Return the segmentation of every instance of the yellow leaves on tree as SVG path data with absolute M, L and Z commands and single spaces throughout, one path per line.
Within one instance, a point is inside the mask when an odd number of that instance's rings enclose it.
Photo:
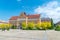
M 10 24 L 0 24 L 0 28 L 9 28 L 13 25 Z
M 22 22 L 22 29 L 26 29 L 27 25 L 26 26 L 26 22 Z
M 43 29 L 49 29 L 47 28 L 51 27 L 51 22 L 41 22 L 41 27 L 45 28 Z
M 40 22 L 36 24 L 36 28 L 38 29 L 42 29 L 41 24 Z
M 30 22 L 28 23 L 28 27 L 34 28 L 33 27 L 35 26 L 34 22 Z
M 26 22 L 23 22 L 22 25 L 23 30 L 24 29 L 28 28 L 26 29 L 49 29 L 51 26 L 51 22 L 39 22 L 35 24 L 34 22 L 28 22 L 26 25 Z

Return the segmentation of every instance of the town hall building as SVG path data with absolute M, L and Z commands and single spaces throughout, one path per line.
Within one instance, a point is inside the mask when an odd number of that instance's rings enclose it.
M 22 14 L 21 12 L 19 16 L 13 16 L 9 19 L 9 23 L 10 23 L 18 27 L 21 26 L 22 22 L 26 22 L 27 25 L 28 22 L 32 22 L 36 23 L 41 22 L 40 14 L 34 14 L 28 15 L 24 12 L 22 12 Z

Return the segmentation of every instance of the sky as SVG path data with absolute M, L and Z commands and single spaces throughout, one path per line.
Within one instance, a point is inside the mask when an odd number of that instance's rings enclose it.
M 15 16 L 19 16 L 21 12 L 26 12 L 28 14 L 41 14 L 41 17 L 46 17 L 53 18 L 53 19 L 55 23 L 59 21 L 60 21 L 60 0 L 0 0 L 0 20 L 3 20 L 8 21 L 10 17 Z

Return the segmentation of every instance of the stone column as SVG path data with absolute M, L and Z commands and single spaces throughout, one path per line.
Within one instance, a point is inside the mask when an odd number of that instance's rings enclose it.
M 17 29 L 19 25 L 19 20 L 17 20 Z
M 26 16 L 26 25 L 27 27 L 28 18 Z

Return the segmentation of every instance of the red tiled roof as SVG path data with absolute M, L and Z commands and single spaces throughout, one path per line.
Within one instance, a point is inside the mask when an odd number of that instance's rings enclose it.
M 25 17 L 32 18 L 39 18 L 40 16 L 40 14 L 35 14 L 33 15 L 28 15 Z M 20 17 L 18 16 L 13 16 L 9 19 L 12 20 L 16 20 Z
M 20 17 L 18 16 L 13 16 L 9 19 L 12 20 L 16 20 Z
M 40 14 L 36 14 L 32 15 L 27 15 L 28 18 L 39 18 L 40 16 Z

